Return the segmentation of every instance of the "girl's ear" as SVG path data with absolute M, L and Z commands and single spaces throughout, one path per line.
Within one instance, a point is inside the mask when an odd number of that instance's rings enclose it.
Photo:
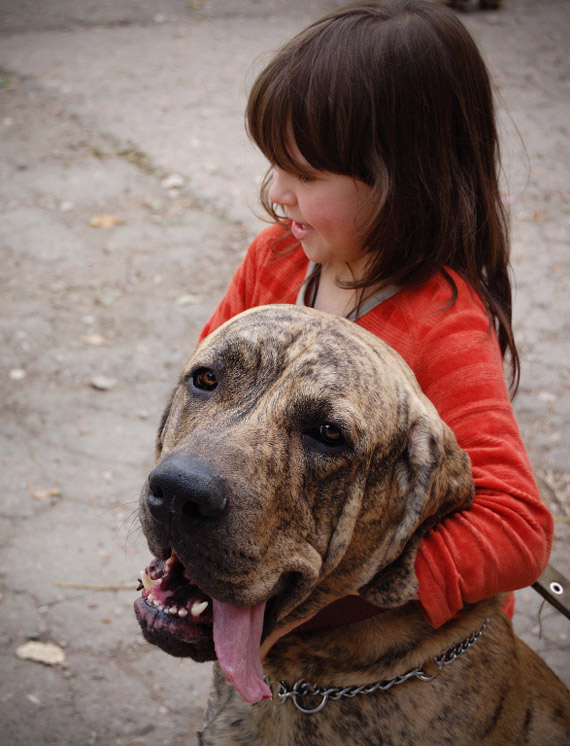
M 367 600 L 381 607 L 394 607 L 403 605 L 417 596 L 417 582 L 414 567 L 419 542 L 428 529 L 452 512 L 466 508 L 472 503 L 474 488 L 469 457 L 458 445 L 453 432 L 439 418 L 422 413 L 414 422 L 408 434 L 407 445 L 399 457 L 395 467 L 397 491 L 407 507 L 396 530 L 393 541 L 401 550 L 395 560 L 381 569 L 359 592 Z

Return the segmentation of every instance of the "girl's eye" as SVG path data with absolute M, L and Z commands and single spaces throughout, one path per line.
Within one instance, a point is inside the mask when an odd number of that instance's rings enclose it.
M 218 383 L 215 373 L 209 369 L 199 369 L 193 374 L 192 378 L 193 384 L 196 388 L 208 391 L 211 391 L 215 389 Z

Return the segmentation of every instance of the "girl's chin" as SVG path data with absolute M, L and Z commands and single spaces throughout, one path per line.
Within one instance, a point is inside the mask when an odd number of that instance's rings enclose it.
M 319 245 L 315 239 L 316 237 L 314 233 L 312 236 L 308 236 L 305 240 L 301 241 L 301 246 L 306 257 L 313 263 L 322 265 L 327 264 L 335 264 L 337 263 L 335 258 L 327 248 Z M 341 266 L 345 266 L 343 262 L 340 262 Z

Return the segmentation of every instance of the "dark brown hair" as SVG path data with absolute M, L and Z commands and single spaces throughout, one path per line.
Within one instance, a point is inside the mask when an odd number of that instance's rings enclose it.
M 271 164 L 303 176 L 303 166 L 295 161 L 288 148 L 287 131 L 290 127 L 299 151 L 314 169 L 352 176 L 372 187 L 373 212 L 362 248 L 370 254 L 365 278 L 346 287 L 364 288 L 373 285 L 417 286 L 441 270 L 452 288 L 451 304 L 458 291 L 445 266 L 451 267 L 464 277 L 482 298 L 497 333 L 502 354 L 511 353 L 513 390 L 517 389 L 520 365 L 512 330 L 512 302 L 509 272 L 509 243 L 506 213 L 500 198 L 498 179 L 500 160 L 492 90 L 488 71 L 471 36 L 452 11 L 433 3 L 420 0 L 385 0 L 355 4 L 328 14 L 289 41 L 259 74 L 250 93 L 246 113 L 247 131 Z M 273 219 L 280 220 L 267 195 L 272 176 L 269 170 L 261 190 L 262 203 Z

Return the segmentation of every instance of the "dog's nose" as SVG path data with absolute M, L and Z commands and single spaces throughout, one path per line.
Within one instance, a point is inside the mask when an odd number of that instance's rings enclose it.
M 185 518 L 218 518 L 223 512 L 227 503 L 226 490 L 220 478 L 215 475 L 209 465 L 204 462 L 179 454 L 173 454 L 152 471 L 149 477 L 149 493 L 147 499 L 148 506 L 153 516 L 160 521 L 165 521 L 173 514 Z

